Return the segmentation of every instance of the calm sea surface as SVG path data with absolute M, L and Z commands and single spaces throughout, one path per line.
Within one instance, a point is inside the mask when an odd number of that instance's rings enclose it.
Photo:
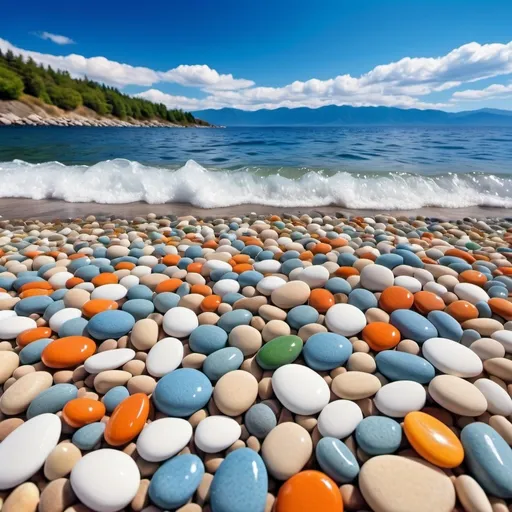
M 359 207 L 382 207 L 399 202 L 401 206 L 442 205 L 450 206 L 478 204 L 512 207 L 512 128 L 436 127 L 310 127 L 188 129 L 1 127 L 0 132 L 0 176 L 7 185 L 0 190 L 0 196 L 57 197 L 72 201 L 123 202 L 139 200 L 155 203 L 185 201 L 201 206 L 223 206 L 253 202 L 285 206 L 331 204 Z

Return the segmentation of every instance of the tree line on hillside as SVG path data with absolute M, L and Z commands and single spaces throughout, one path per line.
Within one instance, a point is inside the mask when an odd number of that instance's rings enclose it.
M 36 64 L 31 58 L 24 60 L 22 56 L 16 56 L 10 50 L 5 53 L 0 52 L 0 100 L 17 100 L 24 94 L 36 97 L 47 104 L 56 106 L 64 110 L 73 110 L 82 105 L 91 109 L 100 115 L 112 115 L 120 119 L 133 118 L 139 120 L 148 120 L 156 118 L 179 124 L 208 124 L 196 119 L 190 112 L 185 112 L 180 109 L 169 109 L 163 104 L 156 104 L 144 99 L 132 97 L 122 93 L 117 89 L 90 80 L 86 77 L 82 79 L 73 79 L 67 71 L 56 70 Z

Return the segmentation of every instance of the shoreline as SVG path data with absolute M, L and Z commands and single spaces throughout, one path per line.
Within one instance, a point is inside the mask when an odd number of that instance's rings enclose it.
M 114 204 L 88 203 L 72 203 L 55 199 L 43 199 L 39 200 L 20 198 L 0 198 L 0 216 L 4 219 L 38 219 L 42 220 L 63 219 L 69 219 L 91 215 L 108 217 L 112 216 L 117 217 L 131 218 L 153 213 L 159 216 L 169 215 L 205 217 L 238 216 L 253 213 L 260 215 L 267 215 L 277 213 L 296 215 L 315 212 L 316 214 L 331 215 L 338 213 L 350 216 L 372 216 L 378 214 L 386 214 L 394 216 L 417 216 L 432 217 L 449 220 L 459 220 L 466 217 L 487 218 L 501 218 L 512 217 L 512 209 L 474 206 L 458 208 L 423 207 L 415 210 L 365 209 L 351 209 L 340 206 L 296 207 L 290 207 L 286 208 L 254 204 L 246 204 L 208 209 L 197 207 L 187 203 L 150 204 L 141 202 Z

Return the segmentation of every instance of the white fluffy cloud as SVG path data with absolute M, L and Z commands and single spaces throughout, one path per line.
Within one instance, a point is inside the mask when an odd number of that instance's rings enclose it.
M 499 84 L 494 84 L 480 90 L 476 89 L 470 89 L 456 92 L 452 95 L 452 99 L 456 101 L 459 100 L 465 101 L 468 100 L 477 100 L 488 99 L 512 96 L 512 84 L 507 85 Z
M 258 86 L 250 79 L 234 78 L 232 74 L 222 74 L 206 65 L 181 65 L 165 72 L 112 61 L 102 57 L 87 58 L 80 55 L 55 56 L 16 48 L 7 41 L 0 39 L 0 49 L 4 51 L 8 49 L 45 65 L 69 71 L 74 76 L 88 76 L 92 79 L 121 87 L 128 85 L 148 86 L 152 88 L 137 95 L 169 106 L 193 110 L 208 108 L 234 107 L 249 110 L 264 108 L 295 107 L 320 107 L 325 105 L 384 106 L 395 106 L 407 108 L 441 108 L 453 105 L 453 101 L 486 98 L 511 93 L 510 86 L 493 85 L 479 91 L 474 89 L 454 93 L 451 103 L 434 103 L 429 100 L 428 95 L 484 79 L 512 73 L 512 42 L 507 44 L 495 43 L 490 44 L 468 43 L 452 50 L 445 55 L 436 57 L 406 57 L 395 62 L 378 66 L 357 78 L 347 74 L 324 80 L 313 78 L 306 81 L 296 81 L 282 87 L 270 87 Z M 154 84 L 169 82 L 200 89 L 208 94 L 203 98 L 171 95 L 156 89 Z
M 42 39 L 49 40 L 57 44 L 62 45 L 66 45 L 73 44 L 76 42 L 70 38 L 66 36 L 55 34 L 48 32 L 44 32 L 36 34 Z

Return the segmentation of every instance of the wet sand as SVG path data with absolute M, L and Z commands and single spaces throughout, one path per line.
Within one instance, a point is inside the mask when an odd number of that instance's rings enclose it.
M 122 204 L 70 203 L 59 200 L 38 200 L 15 198 L 1 198 L 0 203 L 0 216 L 5 219 L 35 219 L 46 220 L 85 217 L 89 215 L 128 218 L 154 213 L 158 215 L 175 215 L 179 216 L 192 215 L 198 217 L 215 217 L 238 216 L 253 212 L 258 214 L 285 213 L 299 215 L 305 213 L 317 212 L 330 215 L 341 212 L 348 216 L 357 215 L 368 216 L 382 213 L 386 214 L 412 216 L 420 215 L 450 220 L 455 220 L 467 217 L 478 218 L 497 217 L 501 218 L 512 217 L 512 209 L 471 206 L 464 208 L 448 208 L 430 207 L 420 208 L 416 210 L 372 210 L 350 209 L 339 206 L 300 207 L 282 207 L 249 204 L 209 209 L 198 208 L 192 205 L 183 203 L 161 204 L 149 204 L 141 202 Z

